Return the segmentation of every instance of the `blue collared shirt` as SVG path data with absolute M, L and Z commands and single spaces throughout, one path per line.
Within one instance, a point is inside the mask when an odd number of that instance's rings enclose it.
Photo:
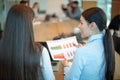
M 104 54 L 103 38 L 103 34 L 96 34 L 98 35 L 94 35 L 89 38 L 88 43 L 84 46 L 79 48 L 76 52 L 74 56 L 73 62 L 71 68 L 69 69 L 71 70 L 66 72 L 70 72 L 69 73 L 65 75 L 65 80 L 105 80 L 105 68 L 106 64 Z

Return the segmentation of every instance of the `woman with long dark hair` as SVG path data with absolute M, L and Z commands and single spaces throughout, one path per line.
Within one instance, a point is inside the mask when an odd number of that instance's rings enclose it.
M 49 55 L 47 49 L 39 44 L 37 44 L 34 42 L 33 29 L 33 25 L 34 13 L 30 7 L 22 5 L 18 4 L 20 5 L 16 5 L 12 6 L 8 13 L 5 25 L 4 34 L 3 32 L 3 37 L 0 44 L 0 80 L 54 80 L 54 77 L 52 69 Z
M 97 7 L 93 7 L 93 8 L 88 9 L 83 12 L 80 18 L 80 22 L 79 26 L 81 33 L 81 37 L 84 38 L 88 38 L 88 41 L 86 45 L 82 47 L 78 48 L 74 56 L 72 65 L 70 69 L 66 75 L 65 76 L 65 80 L 113 80 L 114 76 L 115 61 L 114 56 L 114 48 L 113 44 L 112 37 L 109 30 L 107 29 L 106 24 L 106 16 L 103 10 Z M 70 66 L 68 64 L 66 68 Z

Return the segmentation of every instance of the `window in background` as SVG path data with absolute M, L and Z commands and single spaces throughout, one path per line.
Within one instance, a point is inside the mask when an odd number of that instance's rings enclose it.
M 97 6 L 103 9 L 105 12 L 107 16 L 107 25 L 109 25 L 111 18 L 111 11 L 112 7 L 111 9 L 112 4 L 112 0 L 97 0 Z
M 8 11 L 11 7 L 12 5 L 17 4 L 21 1 L 19 0 L 0 0 L 0 17 L 1 27 L 2 31 L 4 29 L 4 25 Z

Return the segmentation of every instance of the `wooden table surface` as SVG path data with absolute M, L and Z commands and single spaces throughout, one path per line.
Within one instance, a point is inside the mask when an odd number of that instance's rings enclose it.
M 54 71 L 55 79 L 56 80 L 64 80 L 64 68 L 61 62 L 60 61 L 59 70 L 60 71 Z
M 35 42 L 43 42 L 49 40 L 53 40 L 53 38 L 63 33 L 66 34 L 68 34 L 73 33 L 75 26 L 76 28 L 79 24 L 80 23 L 74 20 L 70 19 L 68 20 L 67 20 L 60 22 L 53 22 L 55 23 L 51 22 L 47 23 L 42 23 L 38 25 L 34 25 L 34 29 L 33 27 L 34 31 L 34 34 Z

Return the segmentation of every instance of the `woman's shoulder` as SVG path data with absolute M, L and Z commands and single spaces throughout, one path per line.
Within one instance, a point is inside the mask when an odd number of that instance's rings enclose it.
M 43 54 L 47 53 L 48 53 L 48 52 L 47 48 L 43 46 L 43 45 L 39 43 L 35 43 L 35 44 L 38 49 L 38 51 L 42 53 L 42 54 L 45 53 Z
M 78 55 L 76 54 L 80 55 L 84 54 L 85 53 L 87 49 L 86 45 L 81 47 L 80 47 L 77 49 L 75 54 Z M 79 54 L 79 53 L 80 53 L 81 54 Z
M 75 54 L 75 55 L 79 56 L 86 57 L 89 55 L 91 55 L 92 51 L 93 53 L 92 45 L 88 44 L 87 44 L 83 46 L 79 48 L 78 48 Z
M 42 52 L 43 48 L 44 48 L 41 44 L 36 42 L 35 45 L 35 49 L 36 47 L 37 52 Z
M 83 46 L 78 48 L 78 51 L 82 52 L 81 51 L 85 52 L 89 50 L 91 47 L 89 47 L 93 45 L 90 44 L 86 44 Z

